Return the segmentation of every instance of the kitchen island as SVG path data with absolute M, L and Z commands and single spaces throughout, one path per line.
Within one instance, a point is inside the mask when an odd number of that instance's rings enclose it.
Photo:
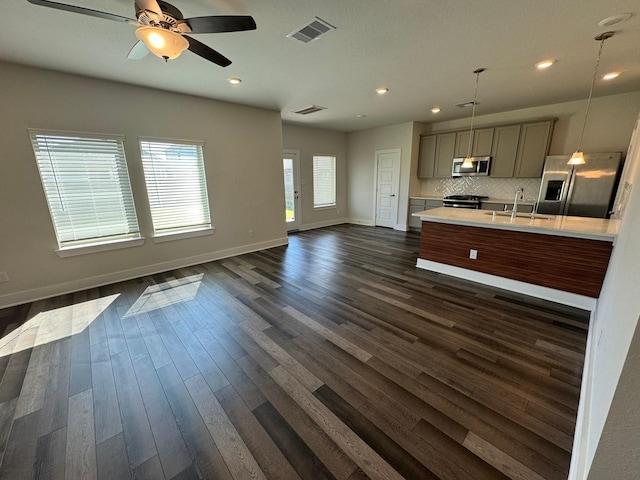
M 508 214 L 483 210 L 438 208 L 412 214 L 422 220 L 420 251 L 417 267 L 466 279 L 589 310 L 593 308 L 600 292 L 619 225 L 617 220 L 562 216 L 518 214 L 515 218 Z

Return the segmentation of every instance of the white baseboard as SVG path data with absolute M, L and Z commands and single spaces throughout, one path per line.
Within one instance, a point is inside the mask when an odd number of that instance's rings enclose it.
M 299 231 L 303 231 L 310 230 L 320 228 L 348 223 L 348 220 L 344 218 L 335 219 L 318 222 L 311 223 L 302 225 Z
M 354 224 L 368 226 L 375 226 L 374 221 L 369 219 L 365 219 L 349 218 L 347 223 Z
M 405 232 L 410 230 L 409 225 L 407 224 L 396 224 L 396 227 L 395 225 L 394 230 L 405 231 Z
M 550 288 L 497 276 L 462 268 L 440 263 L 426 260 L 418 258 L 416 265 L 419 268 L 437 272 L 499 288 L 566 305 L 590 311 L 594 311 L 597 299 L 573 293 L 566 292 Z
M 588 331 L 579 402 L 577 413 L 572 452 L 568 480 L 584 480 L 587 476 L 590 466 L 588 456 L 590 445 L 590 441 L 599 441 L 596 439 L 590 439 L 591 413 L 591 409 L 593 401 L 593 372 L 595 368 L 595 351 L 597 344 L 596 333 L 599 329 L 596 324 L 597 320 L 597 304 L 596 309 L 591 312 L 590 323 Z
M 172 270 L 253 252 L 288 244 L 288 238 L 284 237 L 262 242 L 232 248 L 195 256 L 178 259 L 111 273 L 89 277 L 47 286 L 4 295 L 0 296 L 0 309 L 65 294 L 150 275 Z

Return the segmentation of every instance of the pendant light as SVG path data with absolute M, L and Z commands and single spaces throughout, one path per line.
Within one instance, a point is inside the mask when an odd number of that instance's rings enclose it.
M 613 36 L 615 32 L 609 31 L 601 34 L 595 37 L 595 40 L 600 41 L 600 46 L 595 66 L 590 90 L 587 103 L 586 110 L 578 147 L 577 149 L 568 162 L 569 165 L 580 165 L 585 164 L 584 156 L 581 150 L 581 146 L 583 139 L 588 116 L 593 92 L 603 48 L 604 42 Z
M 471 156 L 472 145 L 473 135 L 473 124 L 475 115 L 475 111 L 477 102 L 477 95 L 479 79 L 480 73 L 484 72 L 486 68 L 479 68 L 473 71 L 476 75 L 475 89 L 474 94 L 474 98 L 472 108 L 472 113 L 470 129 L 469 138 L 468 149 L 468 153 L 461 167 L 466 169 L 473 168 L 474 166 Z

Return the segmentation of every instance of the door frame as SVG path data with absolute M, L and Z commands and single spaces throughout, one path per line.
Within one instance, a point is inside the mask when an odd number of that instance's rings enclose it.
M 290 223 L 286 223 L 287 232 L 297 231 L 301 229 L 302 225 L 302 211 L 300 169 L 300 150 L 283 149 L 283 158 L 291 159 L 293 163 L 294 175 L 294 189 L 298 192 L 294 199 L 294 205 L 295 221 Z M 283 199 L 284 197 L 284 190 L 283 192 Z
M 393 148 L 391 149 L 385 149 L 375 150 L 374 155 L 374 167 L 373 190 L 373 208 L 372 225 L 376 227 L 377 209 L 377 199 L 378 177 L 378 155 L 388 153 L 397 153 L 400 162 L 399 169 L 399 173 L 396 185 L 398 192 L 396 195 L 398 200 L 396 207 L 396 224 L 392 228 L 397 230 L 398 222 L 398 216 L 400 201 L 399 195 L 400 185 L 400 178 L 402 174 L 402 163 L 401 148 Z

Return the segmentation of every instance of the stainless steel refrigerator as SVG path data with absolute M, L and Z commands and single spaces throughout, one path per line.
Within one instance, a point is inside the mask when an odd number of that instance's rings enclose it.
M 585 164 L 572 166 L 567 163 L 571 156 L 567 155 L 548 156 L 545 162 L 538 202 L 538 213 L 603 218 L 608 218 L 612 204 L 612 198 L 615 193 L 621 164 L 621 152 L 614 153 L 584 154 Z

